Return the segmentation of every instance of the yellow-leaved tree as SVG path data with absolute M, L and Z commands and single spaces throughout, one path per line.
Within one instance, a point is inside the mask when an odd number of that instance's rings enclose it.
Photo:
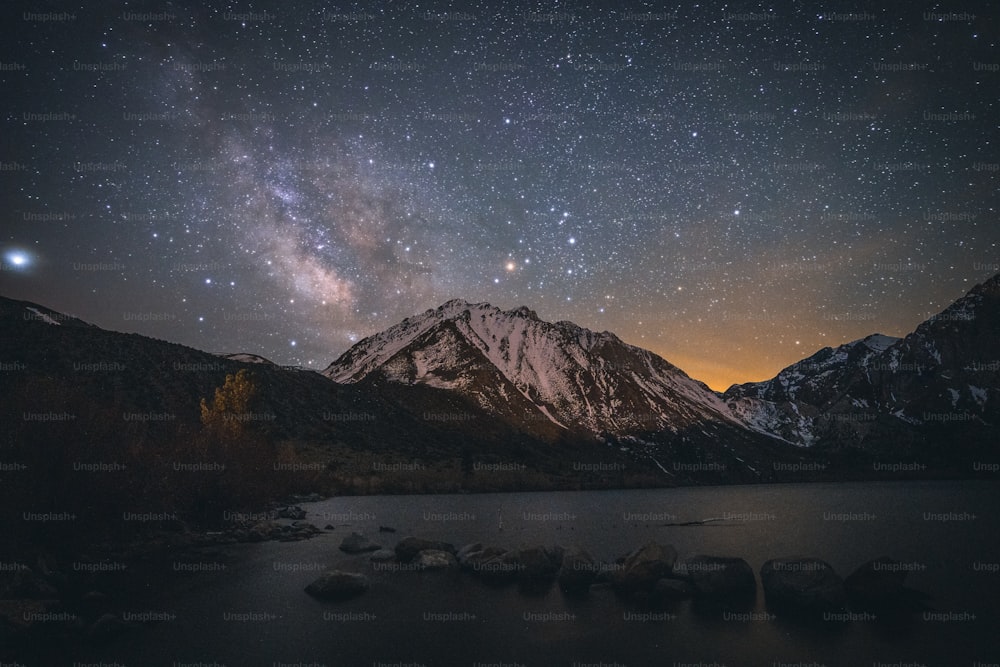
M 211 405 L 202 397 L 200 404 L 202 424 L 209 436 L 213 438 L 226 449 L 230 446 L 238 443 L 246 432 L 245 424 L 251 419 L 251 403 L 257 393 L 257 389 L 247 369 L 241 369 L 235 375 L 227 374 L 224 385 L 216 389 Z
M 228 512 L 238 512 L 262 507 L 273 491 L 273 462 L 275 453 L 267 438 L 251 426 L 254 421 L 253 408 L 258 389 L 253 377 L 245 368 L 234 374 L 227 374 L 224 384 L 216 389 L 211 402 L 202 397 L 200 404 L 202 431 L 199 444 L 201 462 L 212 465 L 211 472 L 198 475 L 201 487 L 195 514 L 215 523 Z

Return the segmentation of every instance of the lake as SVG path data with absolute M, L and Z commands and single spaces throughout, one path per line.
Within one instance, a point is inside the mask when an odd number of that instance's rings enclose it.
M 606 665 L 774 665 L 987 665 L 1000 663 L 1000 484 L 981 481 L 937 481 L 711 487 L 647 490 L 462 495 L 342 497 L 305 505 L 310 523 L 335 529 L 308 541 L 233 545 L 214 552 L 219 558 L 164 571 L 135 602 L 135 616 L 165 619 L 130 632 L 109 646 L 73 656 L 74 660 L 132 665 L 328 665 L 468 665 Z M 542 592 L 489 585 L 465 573 L 375 570 L 365 554 L 351 557 L 336 548 L 353 529 L 390 548 L 406 534 L 444 540 L 459 546 L 476 541 L 508 548 L 534 544 L 579 545 L 607 562 L 651 540 L 674 545 L 681 557 L 696 553 L 744 557 L 758 576 L 757 602 L 750 613 L 742 616 L 694 611 L 689 601 L 650 611 L 633 606 L 603 587 L 582 598 L 566 597 L 555 584 Z M 888 555 L 912 568 L 906 584 L 929 595 L 935 614 L 914 613 L 906 621 L 888 623 L 883 619 L 805 625 L 768 616 L 759 578 L 760 567 L 767 559 L 793 554 L 826 559 L 843 578 L 869 559 Z M 371 578 L 371 589 L 359 598 L 328 604 L 307 596 L 302 589 L 326 567 L 363 572 Z M 727 519 L 698 526 L 662 526 L 710 518 Z M 381 525 L 397 529 L 395 533 L 378 532 Z

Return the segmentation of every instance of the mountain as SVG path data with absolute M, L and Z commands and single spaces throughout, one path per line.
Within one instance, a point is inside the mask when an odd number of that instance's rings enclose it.
M 976 286 L 942 312 L 926 320 L 912 333 L 899 340 L 877 334 L 833 349 L 827 348 L 781 371 L 775 378 L 763 382 L 735 385 L 722 394 L 728 405 L 750 428 L 777 436 L 795 444 L 829 450 L 851 448 L 868 451 L 880 457 L 906 456 L 928 461 L 927 466 L 961 467 L 976 459 L 995 460 L 1000 407 L 1000 274 Z
M 663 475 L 650 461 L 573 434 L 547 420 L 518 422 L 499 419 L 465 395 L 435 386 L 376 382 L 336 383 L 316 372 L 267 363 L 257 355 L 244 353 L 228 358 L 145 336 L 109 331 L 34 303 L 0 298 L 0 472 L 31 470 L 31 474 L 11 475 L 0 489 L 0 519 L 17 517 L 22 509 L 79 507 L 98 525 L 118 526 L 122 522 L 103 520 L 94 503 L 168 511 L 197 505 L 191 493 L 185 506 L 181 490 L 202 479 L 209 489 L 224 483 L 226 473 L 185 474 L 185 465 L 220 462 L 203 448 L 205 433 L 199 406 L 239 371 L 248 370 L 255 390 L 248 411 L 234 416 L 247 426 L 247 447 L 263 447 L 257 454 L 246 450 L 269 483 L 250 487 L 263 498 L 293 489 L 332 493 L 438 492 L 647 486 L 677 483 L 675 478 Z M 129 471 L 109 478 L 76 473 L 78 465 L 118 468 Z M 237 494 L 240 481 L 225 486 L 225 493 Z M 272 463 L 291 466 L 286 474 L 271 468 Z
M 762 468 L 773 469 L 772 460 L 789 455 L 771 436 L 750 431 L 715 392 L 652 352 L 627 344 L 610 332 L 593 332 L 567 321 L 547 323 L 526 307 L 505 311 L 488 304 L 453 300 L 360 341 L 322 372 L 336 382 L 435 387 L 465 397 L 494 418 L 543 440 L 593 440 L 612 444 L 649 460 L 667 474 L 706 467 L 758 479 Z
M 484 304 L 450 301 L 360 341 L 321 373 L 276 365 L 252 353 L 220 356 L 144 336 L 109 331 L 35 303 L 0 298 L 0 460 L 7 470 L 33 470 L 33 475 L 12 475 L 0 490 L 0 515 L 35 506 L 55 508 L 111 502 L 112 491 L 144 508 L 171 510 L 181 487 L 190 490 L 188 507 L 196 507 L 216 484 L 171 465 L 204 463 L 212 436 L 199 407 L 241 369 L 250 374 L 252 403 L 238 418 L 246 436 L 244 446 L 216 448 L 218 456 L 236 456 L 234 466 L 267 470 L 249 489 L 281 491 L 293 483 L 323 493 L 356 493 L 589 488 L 879 477 L 878 462 L 919 462 L 928 475 L 972 475 L 975 462 L 996 464 L 1000 402 L 1000 275 L 983 283 L 901 340 L 879 335 L 822 350 L 764 382 L 738 385 L 719 395 L 654 353 L 624 343 L 612 333 L 590 331 L 569 322 L 546 323 L 527 307 L 506 311 Z M 78 464 L 103 466 L 127 461 L 129 474 L 112 478 L 74 473 Z M 241 498 L 239 477 L 223 489 L 233 498 Z M 283 475 L 270 462 L 312 472 Z
M 865 369 L 887 349 L 902 339 L 876 334 L 834 348 L 826 347 L 807 358 L 785 368 L 774 378 L 767 381 L 737 385 L 729 388 L 723 395 L 731 409 L 751 428 L 759 432 L 771 434 L 798 445 L 808 446 L 816 443 L 825 415 L 834 407 L 831 401 L 843 395 L 843 391 L 854 379 L 858 369 Z M 850 397 L 860 407 L 865 407 L 867 399 Z
M 737 423 L 727 406 L 715 393 L 657 355 L 625 343 L 610 332 L 595 333 L 569 322 L 547 323 L 526 307 L 505 311 L 487 304 L 472 304 L 455 299 L 361 341 L 322 372 L 336 382 L 356 382 L 376 372 L 387 380 L 408 384 L 424 384 L 473 395 L 484 409 L 498 413 L 514 411 L 528 420 L 547 421 L 564 430 L 583 430 L 597 436 L 627 434 L 638 430 L 678 432 L 693 425 L 709 422 Z

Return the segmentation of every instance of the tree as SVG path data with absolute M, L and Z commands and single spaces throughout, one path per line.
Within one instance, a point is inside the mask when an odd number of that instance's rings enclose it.
M 251 403 L 257 393 L 257 388 L 247 370 L 242 368 L 235 375 L 227 374 L 224 386 L 216 388 L 213 401 L 210 406 L 203 397 L 200 403 L 202 424 L 209 435 L 219 440 L 220 444 L 227 445 L 237 443 L 245 434 L 245 423 L 249 419 Z

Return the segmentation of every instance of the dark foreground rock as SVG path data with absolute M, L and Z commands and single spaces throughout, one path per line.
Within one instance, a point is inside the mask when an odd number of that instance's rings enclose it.
M 89 641 L 93 643 L 102 644 L 109 642 L 121 634 L 128 630 L 128 626 L 118 615 L 110 613 L 106 613 L 99 616 L 88 629 L 86 634 Z
M 813 616 L 828 612 L 843 611 L 847 606 L 847 597 L 843 581 L 827 562 L 813 558 L 780 558 L 767 561 L 762 567 L 760 573 L 768 607 L 776 612 L 802 613 Z
M 281 525 L 273 521 L 262 521 L 247 527 L 239 527 L 232 530 L 228 534 L 232 541 L 243 542 L 260 542 L 273 540 L 280 541 L 296 541 L 308 539 L 322 532 L 313 524 L 302 521 L 296 521 L 291 524 Z
M 368 590 L 369 586 L 368 578 L 361 574 L 345 572 L 338 570 L 334 570 L 323 574 L 305 588 L 305 592 L 318 599 L 325 600 L 334 600 L 347 599 L 361 594 Z
M 557 576 L 559 585 L 564 591 L 573 592 L 584 592 L 588 590 L 590 585 L 596 582 L 601 565 L 586 551 L 578 548 L 572 548 L 564 551 L 561 567 Z
M 613 572 L 611 576 L 611 582 L 617 590 L 628 593 L 643 590 L 650 590 L 659 579 L 671 576 L 673 572 L 673 567 L 677 559 L 677 553 L 673 546 L 650 542 L 626 556 L 621 568 Z
M 430 550 L 435 550 L 446 551 L 452 554 L 456 554 L 456 549 L 452 544 L 443 542 L 427 540 L 422 538 L 410 536 L 403 538 L 395 547 L 395 552 L 398 560 L 403 563 L 408 563 L 414 560 L 421 551 Z
M 729 603 L 738 605 L 753 601 L 756 595 L 756 582 L 753 571 L 749 564 L 741 558 L 697 555 L 685 560 L 675 568 L 678 574 L 683 573 L 686 579 L 692 585 L 695 596 L 705 601 L 716 603 Z
M 457 561 L 461 567 L 466 568 L 467 566 L 468 557 L 472 554 L 481 552 L 484 548 L 482 543 L 477 542 L 477 543 L 468 544 L 459 549 L 456 554 Z
M 349 536 L 345 537 L 339 547 L 340 550 L 350 554 L 354 554 L 368 552 L 377 551 L 382 548 L 379 544 L 375 543 L 369 539 L 362 533 L 352 532 Z
M 882 557 L 866 562 L 844 580 L 845 590 L 852 608 L 857 609 L 884 611 L 902 611 L 924 608 L 927 595 L 904 586 L 909 571 L 915 566 L 886 557 Z
M 554 579 L 562 564 L 564 550 L 560 547 L 530 546 L 507 552 L 503 557 L 506 562 L 516 567 L 518 577 L 524 580 L 530 580 L 537 581 Z
M 278 518 L 298 520 L 302 520 L 306 518 L 306 513 L 300 506 L 287 506 L 277 510 L 276 514 Z
M 516 578 L 522 566 L 512 554 L 508 555 L 507 550 L 497 547 L 489 546 L 472 551 L 466 552 L 459 562 L 463 569 L 482 579 L 495 583 L 505 583 Z

